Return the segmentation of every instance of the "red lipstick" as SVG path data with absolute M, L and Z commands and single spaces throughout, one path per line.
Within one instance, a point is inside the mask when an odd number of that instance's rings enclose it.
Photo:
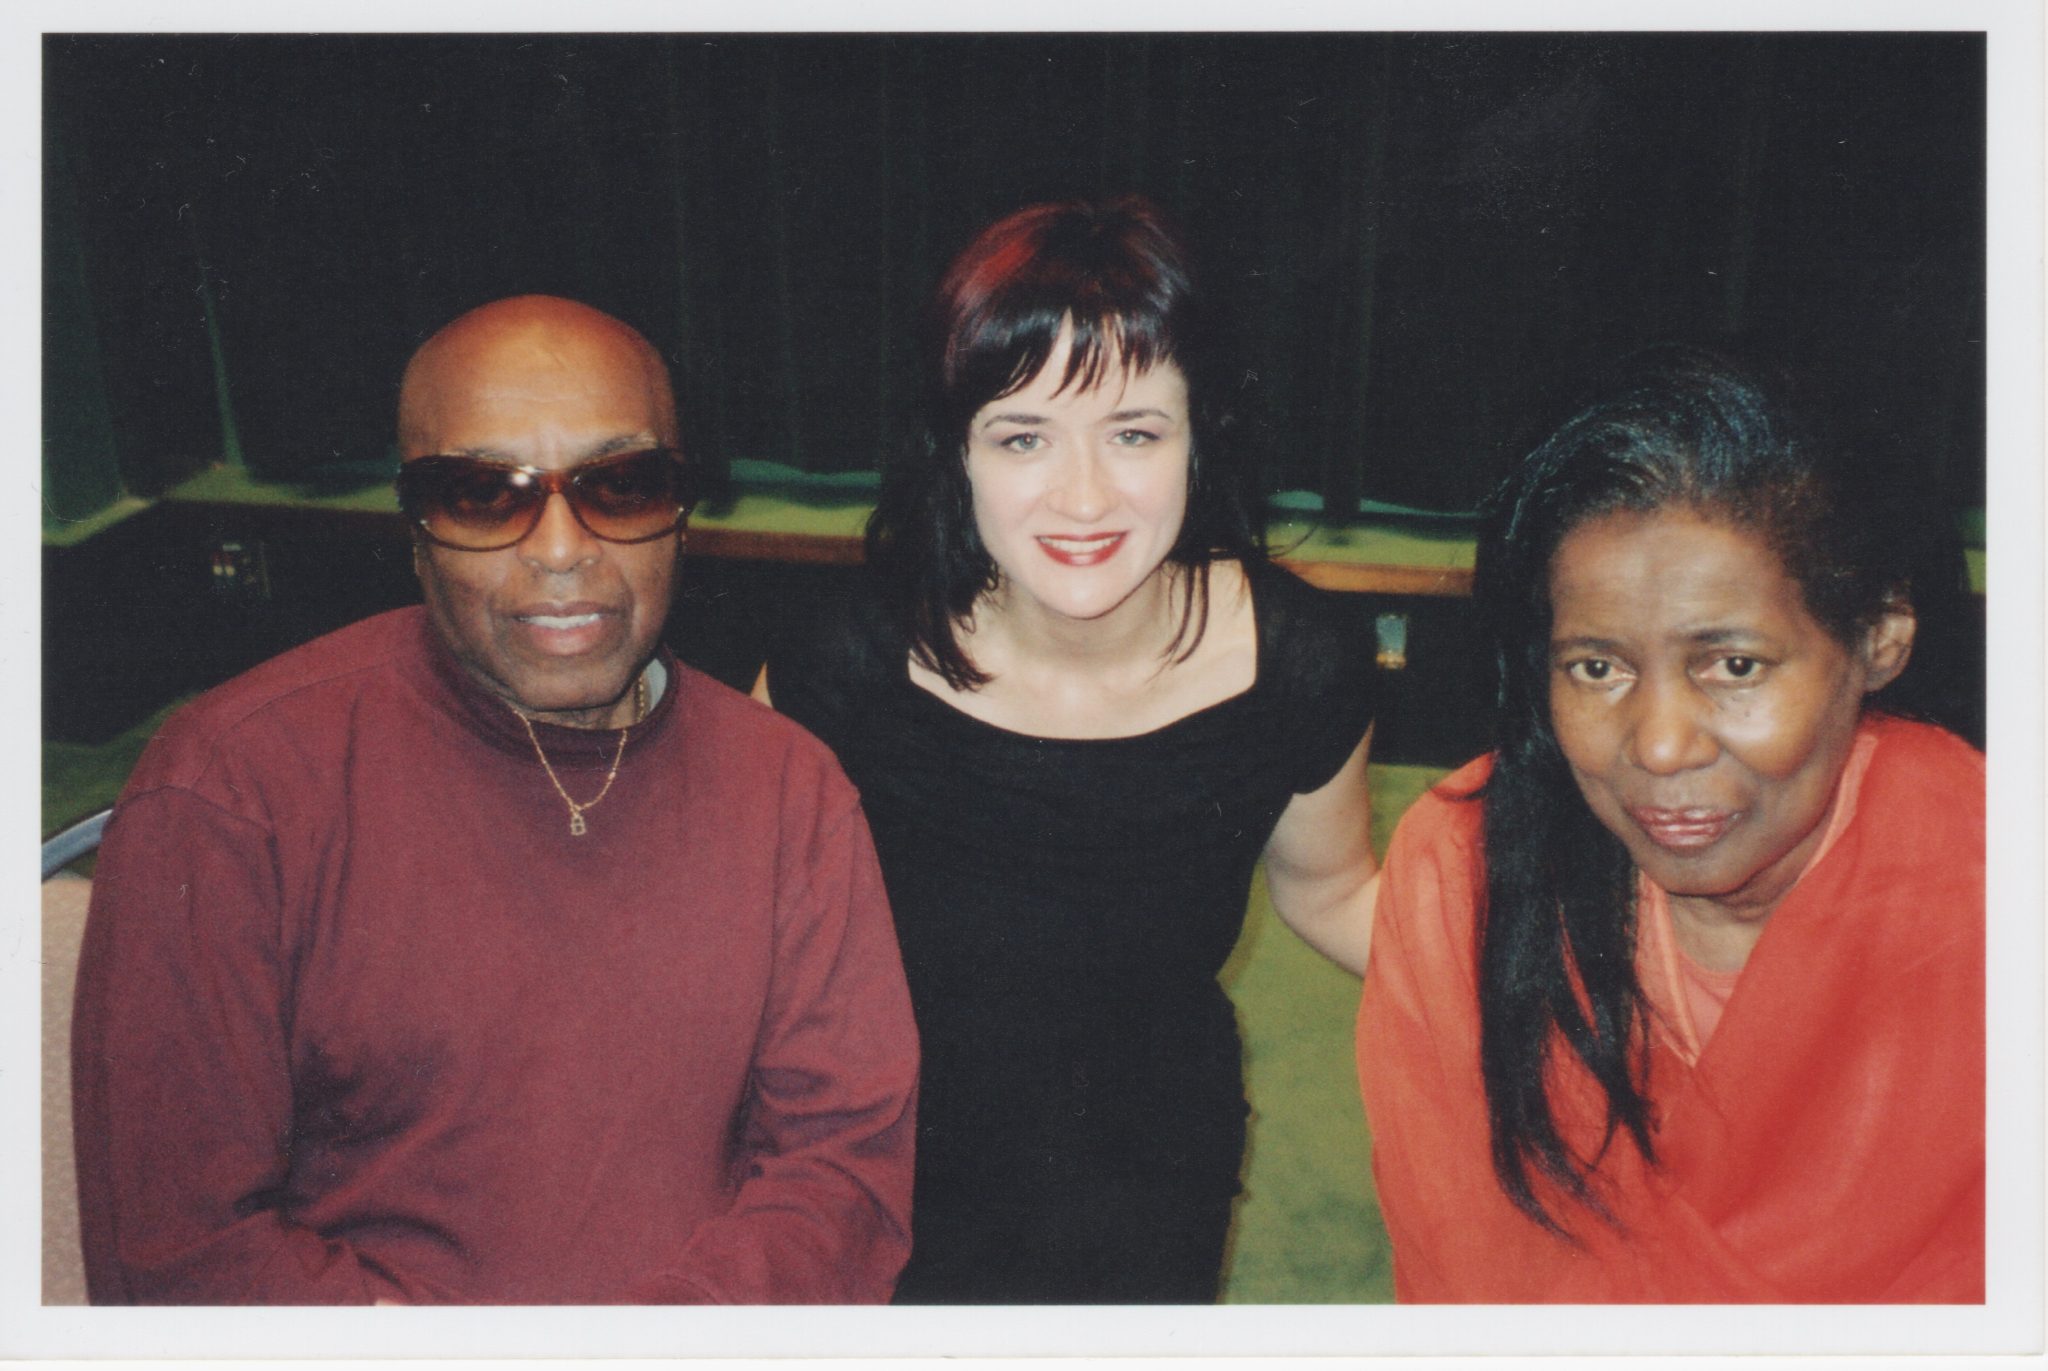
M 1123 531 L 1085 535 L 1040 535 L 1035 539 L 1049 557 L 1063 565 L 1074 567 L 1096 566 L 1113 556 L 1127 536 Z

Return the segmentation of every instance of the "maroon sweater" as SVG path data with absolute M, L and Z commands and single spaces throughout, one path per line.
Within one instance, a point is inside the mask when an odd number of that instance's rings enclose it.
M 853 1302 L 886 1300 L 907 1253 L 917 1045 L 889 916 L 858 799 L 823 746 L 768 710 L 668 659 L 669 689 L 631 737 L 613 789 L 577 838 L 515 715 L 468 679 L 415 608 L 376 617 L 287 654 L 210 693 L 167 724 L 140 761 L 106 834 L 80 971 L 74 1045 L 78 1166 L 86 1265 L 94 1302 Z M 618 735 L 539 726 L 542 742 L 572 796 L 598 793 Z

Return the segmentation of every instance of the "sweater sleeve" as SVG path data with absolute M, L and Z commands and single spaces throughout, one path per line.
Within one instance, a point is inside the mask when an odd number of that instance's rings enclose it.
M 287 1218 L 293 1098 L 287 1047 L 291 960 L 280 944 L 280 896 L 265 829 L 180 788 L 159 788 L 126 796 L 110 824 L 99 861 L 79 971 L 74 1026 L 74 1119 L 84 1254 L 90 1296 L 96 1304 L 344 1304 L 410 1297 L 402 1278 L 366 1268 L 351 1248 Z
M 864 818 L 848 791 L 835 819 L 818 821 L 810 834 L 784 833 L 783 877 L 776 915 L 776 966 L 755 1052 L 749 1097 L 737 1125 L 736 1196 L 728 1212 L 697 1227 L 674 1268 L 645 1280 L 633 1296 L 648 1303 L 886 1303 L 908 1252 L 918 1053 L 916 1033 L 881 877 Z

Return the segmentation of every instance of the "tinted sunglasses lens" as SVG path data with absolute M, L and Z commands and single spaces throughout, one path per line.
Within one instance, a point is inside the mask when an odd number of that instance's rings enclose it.
M 545 498 L 545 491 L 526 474 L 505 465 L 459 458 L 426 458 L 406 464 L 399 474 L 399 493 L 403 508 L 432 538 L 452 546 L 482 550 L 514 544 L 531 528 L 534 513 Z
M 536 528 L 543 506 L 557 489 L 564 493 L 584 527 L 598 538 L 620 542 L 648 541 L 674 531 L 693 504 L 689 470 L 673 450 L 649 450 L 602 461 L 569 472 L 552 474 L 471 458 L 450 456 L 418 458 L 402 465 L 396 484 L 402 509 L 433 541 L 456 549 L 486 551 L 511 547 Z
M 570 482 L 573 503 L 586 526 L 599 537 L 616 541 L 643 541 L 672 531 L 691 505 L 686 469 L 678 455 L 664 449 L 637 453 L 576 470 Z

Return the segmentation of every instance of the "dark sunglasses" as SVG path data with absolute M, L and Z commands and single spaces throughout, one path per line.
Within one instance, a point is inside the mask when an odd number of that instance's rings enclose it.
M 673 533 L 683 524 L 696 500 L 692 470 L 677 450 L 658 448 L 627 453 L 556 471 L 461 456 L 427 456 L 403 462 L 395 482 L 401 510 L 429 541 L 455 550 L 490 551 L 513 547 L 537 528 L 549 498 L 561 493 L 580 525 L 600 540 L 626 544 L 650 541 Z

